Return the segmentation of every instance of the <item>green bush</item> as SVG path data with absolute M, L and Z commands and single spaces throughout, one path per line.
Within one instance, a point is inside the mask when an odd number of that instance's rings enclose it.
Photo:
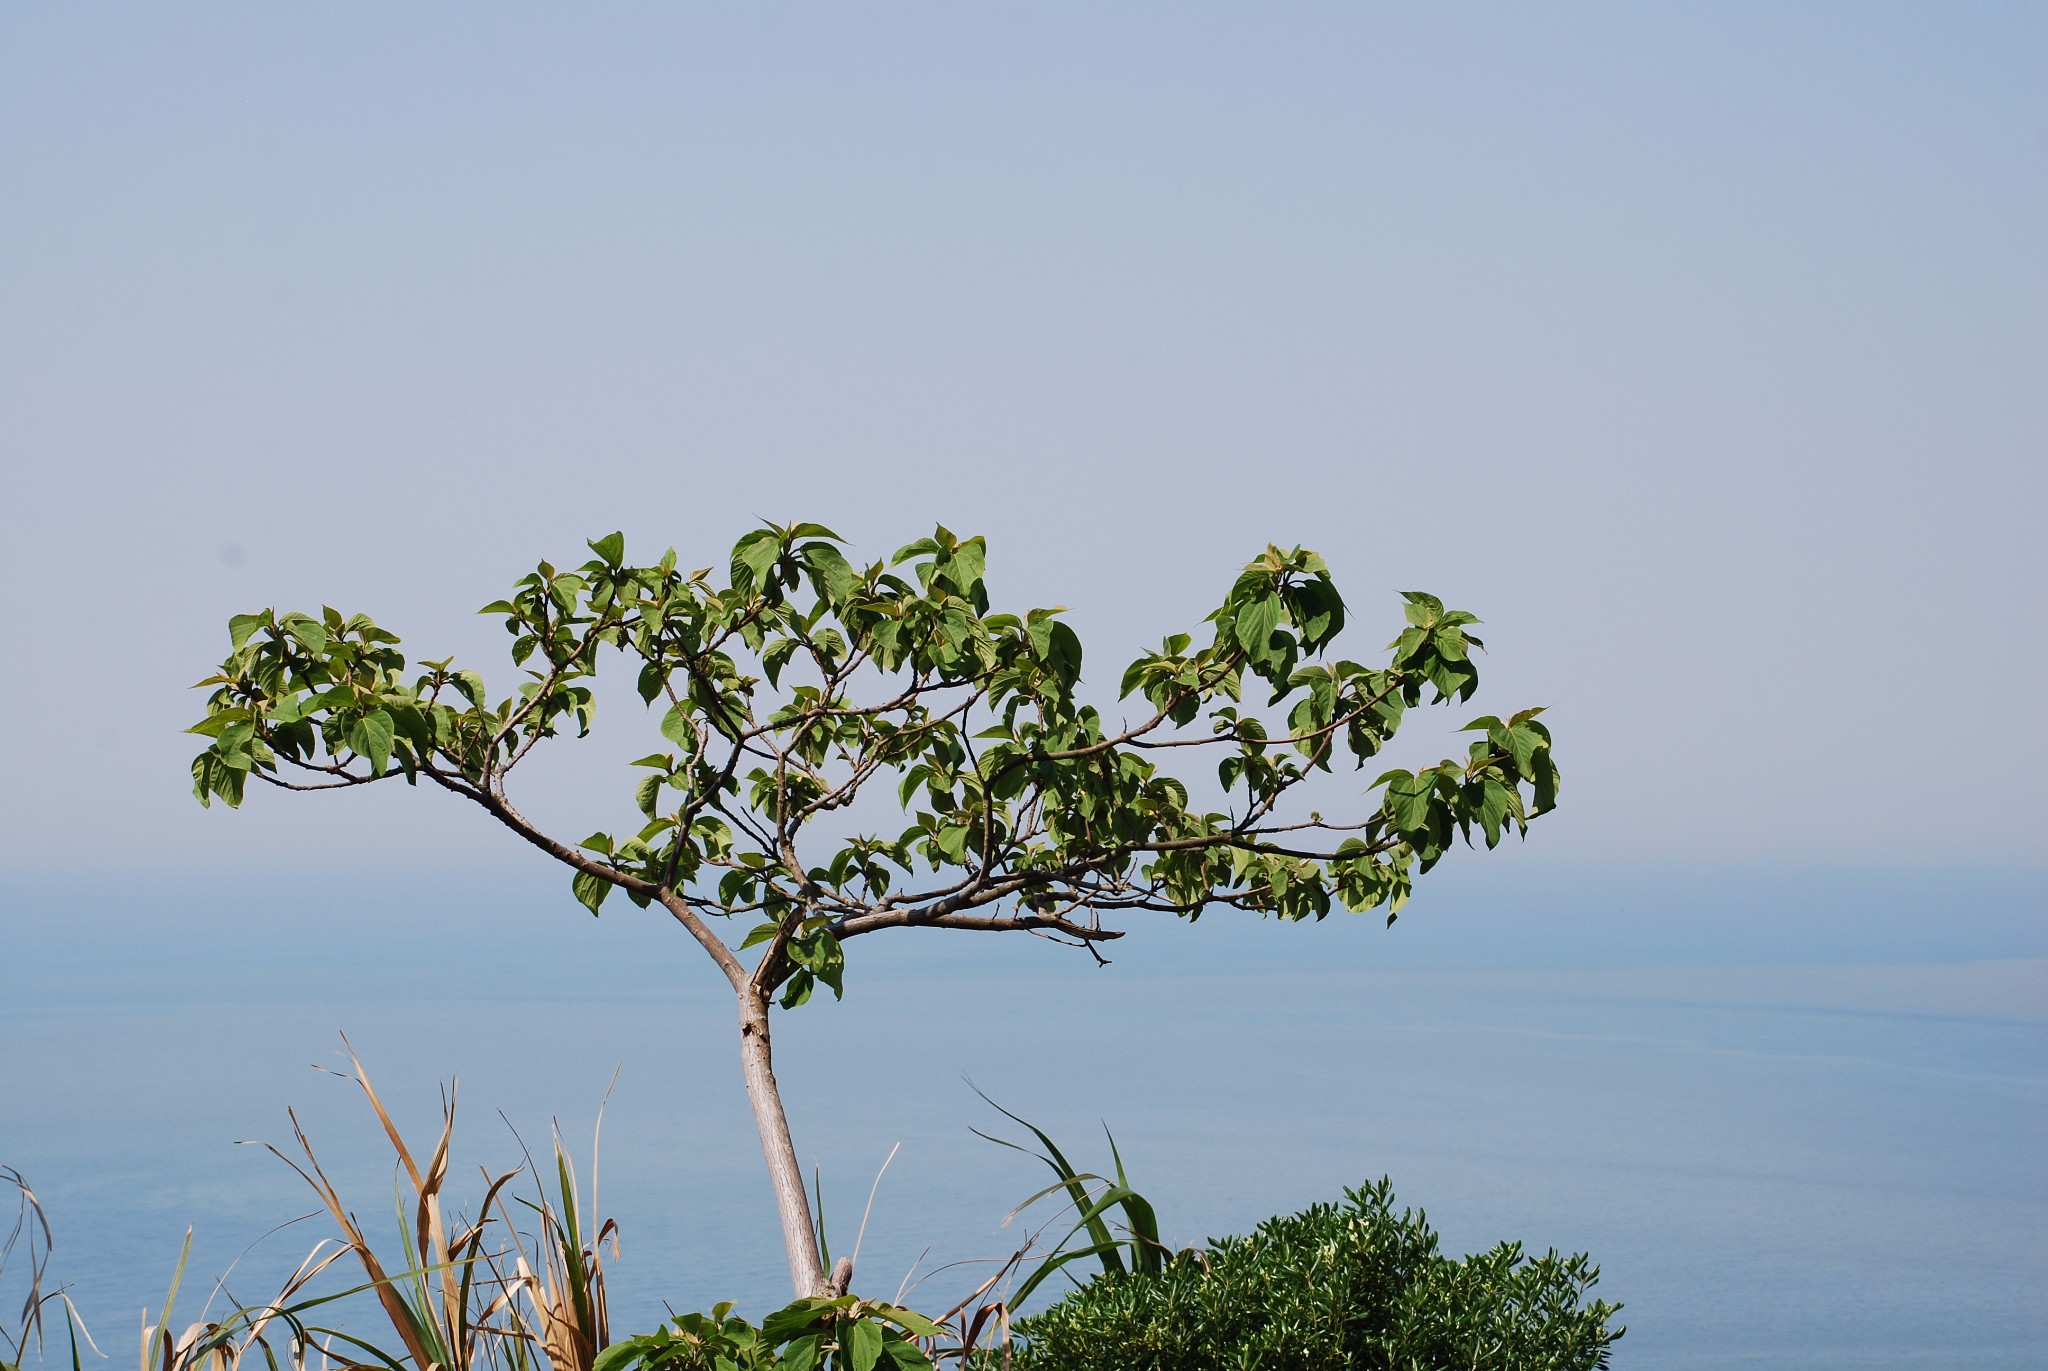
M 1268 1220 L 1247 1236 L 1218 1239 L 1205 1251 L 1182 1253 L 1156 1274 L 1105 1274 L 1017 1326 L 1025 1342 L 1018 1364 L 1027 1371 L 1372 1371 L 1581 1371 L 1608 1366 L 1608 1348 L 1624 1331 L 1607 1325 L 1620 1306 L 1582 1300 L 1599 1274 L 1585 1256 L 1525 1258 L 1518 1243 L 1461 1260 L 1446 1258 L 1422 1213 L 1392 1210 L 1391 1184 L 1347 1191 L 1345 1202 Z

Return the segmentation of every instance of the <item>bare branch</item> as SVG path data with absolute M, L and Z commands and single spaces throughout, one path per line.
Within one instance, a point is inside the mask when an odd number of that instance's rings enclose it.
M 250 774 L 263 783 L 290 791 L 307 792 L 340 789 L 369 783 L 384 778 L 345 774 L 343 779 L 318 783 L 297 783 L 286 781 L 271 773 L 252 770 Z
M 835 932 L 842 939 L 881 928 L 905 926 L 932 927 L 998 932 L 1009 931 L 1052 931 L 1086 942 L 1111 941 L 1125 936 L 1123 931 L 1082 925 L 1054 915 L 1023 914 L 992 916 L 977 916 L 954 913 L 927 914 L 917 910 L 895 910 L 844 922 L 849 925 L 859 924 L 841 931 L 835 925 Z
M 520 814 L 503 796 L 492 790 L 478 788 L 447 774 L 429 763 L 419 769 L 443 787 L 477 803 L 502 823 L 534 846 L 577 871 L 600 878 L 627 891 L 651 897 L 658 895 L 658 887 L 652 882 L 616 869 L 541 832 Z

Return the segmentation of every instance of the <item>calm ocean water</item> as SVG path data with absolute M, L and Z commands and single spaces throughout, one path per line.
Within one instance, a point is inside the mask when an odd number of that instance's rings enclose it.
M 1653 872 L 1625 886 L 1556 876 L 1524 893 L 1475 885 L 1387 931 L 1356 920 L 1298 929 L 1211 924 L 1134 937 L 1106 970 L 1044 945 L 903 944 L 856 953 L 844 1004 L 818 1003 L 781 1020 L 778 1060 L 801 1152 L 819 1163 L 834 1246 L 850 1248 L 875 1171 L 899 1141 L 863 1241 L 859 1286 L 887 1296 L 909 1272 L 1008 1252 L 1004 1213 L 1042 1182 L 1029 1163 L 968 1133 L 999 1124 L 963 1076 L 1104 1167 L 1103 1120 L 1171 1237 L 1195 1242 L 1385 1174 L 1463 1252 L 1506 1238 L 1594 1254 L 1606 1298 L 1625 1302 L 1622 1368 L 2048 1366 L 2048 988 L 2038 876 L 1958 889 L 1909 918 L 1825 873 L 1785 874 L 1770 897 L 1679 886 Z M 58 1227 L 57 1265 L 111 1357 L 128 1358 L 141 1308 L 159 1303 L 187 1224 L 195 1227 L 193 1272 L 215 1274 L 269 1227 L 312 1206 L 297 1178 L 243 1138 L 285 1141 L 293 1104 L 364 1218 L 389 1213 L 392 1173 L 371 1119 L 345 1084 L 322 1075 L 345 1028 L 407 1125 L 428 1130 L 442 1079 L 459 1075 L 458 1176 L 517 1156 L 503 1113 L 536 1143 L 556 1117 L 581 1157 L 609 1078 L 600 1208 L 624 1224 L 613 1297 L 622 1327 L 730 1297 L 758 1313 L 785 1297 L 779 1248 L 739 1085 L 721 983 L 669 930 L 630 910 L 592 925 L 544 890 L 487 896 L 393 878 L 367 905 L 268 881 L 144 890 L 115 902 L 17 883 L 0 909 L 0 1158 L 30 1175 Z M 322 1233 L 310 1221 L 265 1242 L 239 1269 L 234 1289 L 252 1299 Z M 929 1308 L 976 1278 L 966 1266 L 932 1275 L 913 1298 Z

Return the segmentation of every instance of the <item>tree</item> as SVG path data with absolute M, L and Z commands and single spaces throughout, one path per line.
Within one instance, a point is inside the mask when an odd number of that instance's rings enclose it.
M 250 779 L 287 790 L 347 788 L 400 778 L 461 796 L 570 869 L 574 896 L 595 915 L 612 892 L 671 915 L 722 971 L 737 998 L 743 1076 L 774 1190 L 794 1289 L 800 1297 L 830 1289 L 771 1061 L 770 1008 L 801 1006 L 820 984 L 841 995 L 846 943 L 887 929 L 920 928 L 1032 933 L 1092 949 L 1122 934 L 1106 920 L 1133 910 L 1187 917 L 1221 906 L 1294 920 L 1386 907 L 1391 923 L 1418 875 L 1476 830 L 1488 848 L 1553 806 L 1557 777 L 1539 710 L 1475 719 L 1468 757 L 1380 775 L 1371 807 L 1333 821 L 1305 807 L 1304 785 L 1343 749 L 1358 768 L 1377 755 L 1427 689 L 1435 702 L 1468 700 L 1477 684 L 1471 616 L 1421 592 L 1405 592 L 1407 622 L 1380 668 L 1332 658 L 1345 607 L 1319 555 L 1269 547 L 1236 578 L 1204 647 L 1177 633 L 1129 665 L 1120 684 L 1143 718 L 1115 723 L 1078 697 L 1083 648 L 1056 608 L 992 614 L 984 581 L 985 541 L 937 532 L 862 570 L 827 528 L 803 523 L 755 528 L 737 542 L 723 588 L 708 570 L 681 573 L 673 549 L 651 566 L 628 565 L 620 533 L 590 542 L 593 558 L 571 572 L 544 563 L 482 612 L 502 618 L 522 681 L 496 703 L 482 676 L 443 658 L 408 667 L 397 636 L 361 615 L 257 612 L 230 619 L 231 648 L 194 731 L 211 739 L 191 768 L 198 800 L 240 805 Z M 638 663 L 638 695 L 656 710 L 665 747 L 638 760 L 634 826 L 571 843 L 537 829 L 509 799 L 510 774 L 542 742 L 592 725 L 594 673 L 614 656 Z M 890 786 L 910 824 L 894 837 L 855 829 L 849 807 L 876 786 Z M 1205 808 L 1161 763 L 1207 748 L 1221 793 Z

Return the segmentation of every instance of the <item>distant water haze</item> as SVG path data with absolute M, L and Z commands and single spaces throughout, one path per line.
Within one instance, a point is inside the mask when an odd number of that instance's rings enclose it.
M 1045 1177 L 967 1130 L 1005 1131 L 966 1080 L 1045 1127 L 1086 1166 L 1106 1167 L 1105 1123 L 1175 1242 L 1199 1242 L 1387 1174 L 1462 1253 L 1506 1238 L 1594 1254 L 1630 1328 L 1617 1364 L 1649 1368 L 2031 1366 L 2045 1335 L 2039 1227 L 2048 1207 L 2039 1143 L 2048 1125 L 2048 955 L 2039 878 L 2027 873 L 1853 874 L 1789 870 L 1737 890 L 1703 872 L 1534 869 L 1450 877 L 1390 930 L 1368 916 L 1294 928 L 1227 918 L 1134 933 L 1108 969 L 1030 939 L 883 935 L 854 946 L 846 996 L 783 1016 L 777 1056 L 801 1155 L 822 1170 L 829 1234 L 847 1252 L 878 1168 L 899 1141 L 862 1247 L 860 1288 L 888 1296 L 915 1270 L 924 1307 L 948 1304 L 988 1268 L 1021 1240 L 1001 1219 Z M 48 888 L 9 887 L 4 908 L 23 936 L 0 976 L 0 1151 L 30 1174 L 58 1223 L 60 1270 L 117 1356 L 143 1302 L 159 1301 L 185 1227 L 194 1226 L 194 1276 L 218 1274 L 248 1242 L 313 1202 L 281 1164 L 234 1139 L 289 1140 L 283 1107 L 294 1105 L 359 1212 L 380 1232 L 393 1174 L 373 1122 L 350 1086 L 307 1068 L 341 1066 L 336 1029 L 345 1029 L 407 1127 L 432 1127 L 439 1080 L 460 1075 L 459 1179 L 510 1164 L 556 1120 L 581 1158 L 612 1072 L 599 1207 L 626 1225 L 612 1288 L 622 1327 L 731 1297 L 757 1313 L 785 1299 L 786 1274 L 738 1076 L 728 993 L 674 929 L 627 905 L 593 921 L 562 892 L 496 877 L 461 885 L 392 879 L 358 907 L 311 882 L 160 883 L 111 904 Z M 237 1270 L 236 1294 L 261 1292 L 324 1231 L 315 1219 L 271 1239 Z M 1694 942 L 1717 917 L 1770 964 L 1730 964 Z M 227 935 L 218 943 L 186 932 L 203 912 Z

